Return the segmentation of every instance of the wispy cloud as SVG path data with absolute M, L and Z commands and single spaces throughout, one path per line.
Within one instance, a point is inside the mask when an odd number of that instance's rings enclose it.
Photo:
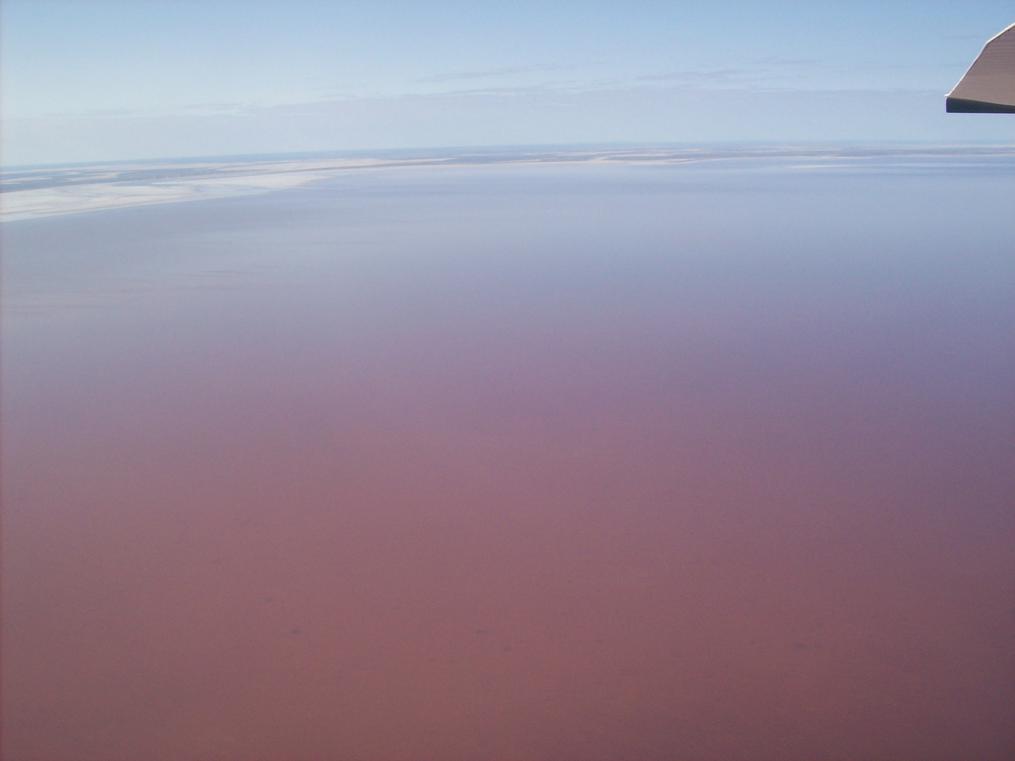
M 84 117 L 93 117 L 98 118 L 111 117 L 127 117 L 137 115 L 144 112 L 138 109 L 112 108 L 97 108 L 95 109 L 87 109 L 80 111 L 71 111 L 49 112 L 39 115 L 43 118 Z
M 818 59 L 803 57 L 789 57 L 774 55 L 757 59 L 751 62 L 757 65 L 764 66 L 789 67 L 804 67 L 811 68 L 823 66 L 825 64 Z
M 207 114 L 239 113 L 248 109 L 251 104 L 236 102 L 210 102 L 194 103 L 183 106 L 181 110 L 188 112 Z
M 642 75 L 635 78 L 638 82 L 659 82 L 689 84 L 741 82 L 752 75 L 749 70 L 737 68 L 724 68 L 720 69 L 691 69 L 679 70 Z
M 442 83 L 459 81 L 506 77 L 526 74 L 554 72 L 569 70 L 575 68 L 573 64 L 535 64 L 533 65 L 504 67 L 479 70 L 448 72 L 419 78 L 414 81 L 421 83 Z

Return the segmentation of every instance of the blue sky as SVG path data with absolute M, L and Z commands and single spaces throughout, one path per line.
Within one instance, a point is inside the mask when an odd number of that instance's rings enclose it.
M 943 114 L 943 98 L 988 38 L 1015 20 L 1015 2 L 820 2 L 479 2 L 362 2 L 187 0 L 6 0 L 2 4 L 2 155 L 5 164 L 294 151 L 513 144 L 757 141 L 767 142 L 850 141 L 1015 142 L 1015 117 Z

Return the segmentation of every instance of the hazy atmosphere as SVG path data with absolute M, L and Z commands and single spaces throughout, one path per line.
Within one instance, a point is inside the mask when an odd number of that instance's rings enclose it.
M 3 0 L 0 214 L 0 757 L 8 761 L 1010 761 L 1015 754 L 1015 114 L 944 113 L 985 42 L 1015 21 L 1012 3 L 389 3 Z M 981 79 L 961 99 L 979 108 L 995 91 Z

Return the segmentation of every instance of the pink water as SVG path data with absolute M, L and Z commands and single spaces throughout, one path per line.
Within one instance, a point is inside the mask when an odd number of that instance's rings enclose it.
M 12 224 L 5 230 L 3 608 L 3 748 L 5 761 L 545 759 L 580 760 L 1011 759 L 1015 753 L 1015 281 L 1011 221 L 988 206 L 1001 178 L 800 177 L 784 171 L 677 176 L 584 169 L 390 175 L 281 195 Z M 981 217 L 949 222 L 933 212 L 955 193 L 984 195 Z

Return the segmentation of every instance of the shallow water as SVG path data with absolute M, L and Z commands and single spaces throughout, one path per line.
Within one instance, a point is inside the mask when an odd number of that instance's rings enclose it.
M 1012 161 L 885 158 L 854 167 L 799 167 L 791 160 L 666 167 L 457 167 L 358 173 L 284 193 L 11 223 L 3 228 L 3 751 L 10 761 L 386 759 L 890 760 L 1010 759 L 1015 750 L 1015 224 Z

